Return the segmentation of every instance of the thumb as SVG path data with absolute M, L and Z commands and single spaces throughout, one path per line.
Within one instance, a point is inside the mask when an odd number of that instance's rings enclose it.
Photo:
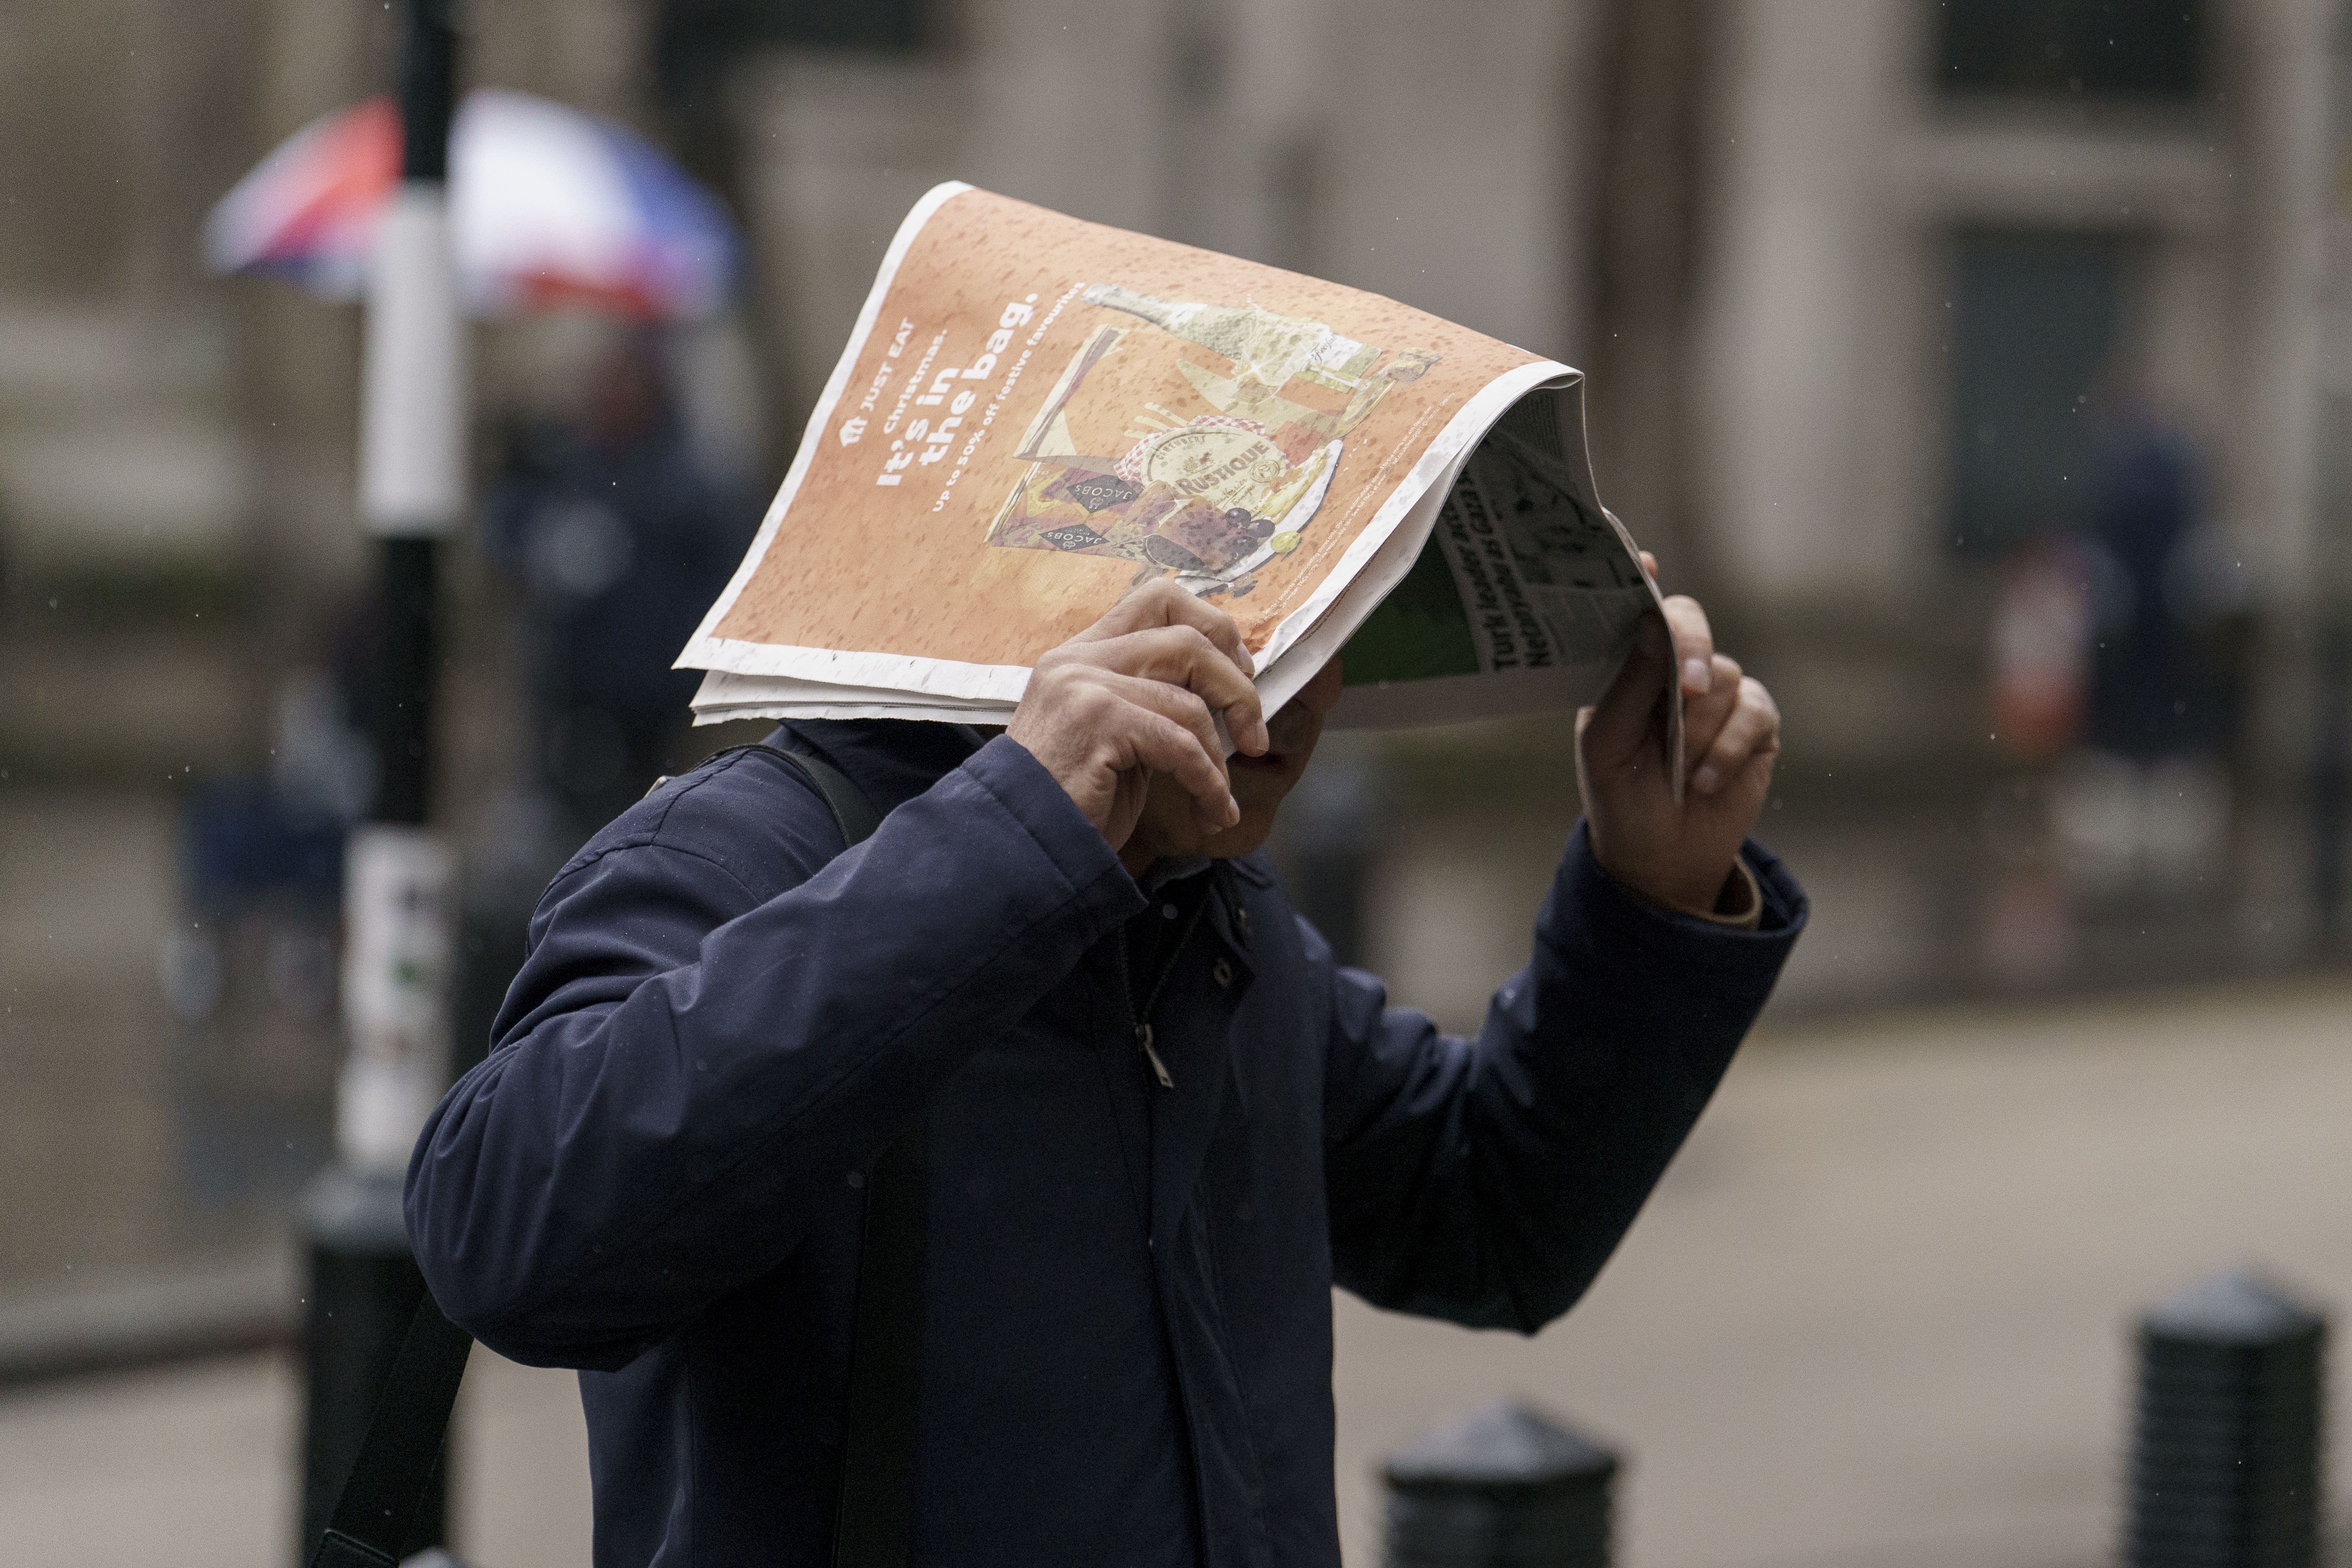
M 1625 661 L 1582 730 L 1584 744 L 1594 762 L 1621 764 L 1649 744 L 1659 697 L 1664 692 L 1673 667 L 1672 643 L 1664 622 L 1654 613 L 1644 616 Z

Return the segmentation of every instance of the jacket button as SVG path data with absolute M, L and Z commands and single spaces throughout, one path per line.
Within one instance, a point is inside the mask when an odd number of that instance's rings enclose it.
M 1220 958 L 1213 966 L 1213 976 L 1217 985 L 1223 987 L 1229 986 L 1233 979 L 1233 971 L 1229 962 Z
M 1242 908 L 1235 910 L 1235 923 L 1240 935 L 1245 940 L 1250 936 L 1250 916 L 1246 908 Z

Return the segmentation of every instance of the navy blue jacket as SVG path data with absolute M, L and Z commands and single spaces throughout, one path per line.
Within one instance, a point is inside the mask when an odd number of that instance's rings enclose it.
M 1767 907 L 1756 933 L 1660 912 L 1618 888 L 1574 837 L 1538 924 L 1530 965 L 1503 985 L 1476 1039 L 1448 1037 L 1332 956 L 1255 856 L 1145 892 L 1037 761 L 1007 737 L 979 748 L 947 725 L 866 723 L 795 727 L 890 814 L 872 838 L 845 853 L 827 808 L 796 769 L 758 751 L 728 754 L 658 789 L 598 836 L 550 885 L 488 1059 L 450 1090 L 424 1133 L 407 1175 L 407 1223 L 431 1289 L 453 1320 L 516 1361 L 583 1368 L 601 1565 L 824 1565 L 830 1551 L 865 1167 L 919 1114 L 927 1116 L 930 1171 L 913 1561 L 958 1568 L 1328 1568 L 1336 1563 L 1330 1286 L 1383 1307 L 1530 1333 L 1564 1310 L 1591 1281 L 1700 1111 L 1770 987 L 1805 914 L 1802 893 L 1768 854 L 1749 847 Z M 1173 1088 L 1160 1088 L 1132 1032 L 1139 971 L 1167 960 L 1153 1032 Z

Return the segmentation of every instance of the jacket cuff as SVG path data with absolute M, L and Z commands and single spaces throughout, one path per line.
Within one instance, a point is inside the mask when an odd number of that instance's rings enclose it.
M 1685 980 L 1716 984 L 1737 992 L 1768 993 L 1809 915 L 1806 895 L 1775 856 L 1752 839 L 1742 845 L 1738 862 L 1757 885 L 1756 921 L 1752 929 L 1736 921 L 1661 908 L 1639 897 L 1604 871 L 1591 851 L 1586 825 L 1580 820 L 1570 837 L 1546 914 L 1543 932 L 1556 946 L 1604 950 L 1632 948 L 1642 963 L 1673 962 Z
M 1089 912 L 1113 926 L 1141 911 L 1149 901 L 1104 837 L 1043 764 L 1019 742 L 1000 733 L 961 764 L 961 768 L 1027 832 Z
M 1736 855 L 1731 872 L 1727 876 L 1713 907 L 1706 909 L 1670 906 L 1673 911 L 1717 925 L 1748 931 L 1760 929 L 1764 905 L 1759 885 L 1744 855 Z

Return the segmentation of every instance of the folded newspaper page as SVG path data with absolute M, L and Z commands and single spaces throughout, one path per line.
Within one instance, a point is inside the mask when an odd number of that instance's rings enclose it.
M 1659 602 L 1627 532 L 1598 502 L 1584 447 L 1580 373 L 1377 295 L 1066 216 L 955 183 L 923 196 L 902 225 L 752 548 L 677 663 L 709 672 L 693 703 L 696 719 L 897 717 L 981 724 L 1006 722 L 1037 657 L 1086 627 L 1140 581 L 1169 576 L 1234 616 L 1269 713 L 1339 654 L 1347 686 L 1335 722 L 1400 725 L 1572 707 L 1597 700 Z

